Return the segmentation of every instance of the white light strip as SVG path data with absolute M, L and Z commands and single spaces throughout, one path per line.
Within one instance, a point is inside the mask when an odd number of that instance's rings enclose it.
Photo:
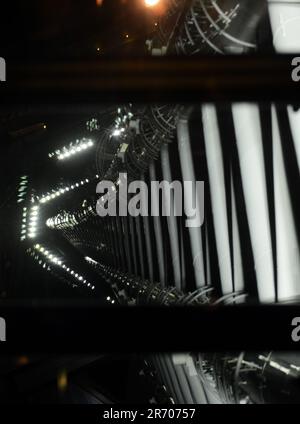
M 39 201 L 40 203 L 44 204 L 71 191 L 81 187 L 91 182 L 90 181 L 87 177 L 86 179 L 82 180 L 81 181 L 66 187 L 57 189 L 57 190 L 52 192 L 52 193 L 43 194 Z
M 79 282 L 86 287 L 88 287 L 92 290 L 95 290 L 95 286 L 85 280 L 84 277 L 67 267 L 59 257 L 53 254 L 48 250 L 40 244 L 33 245 L 35 250 L 43 255 L 48 261 L 57 266 L 58 266 L 75 279 Z
M 233 292 L 233 282 L 231 266 L 230 247 L 228 228 L 228 222 L 225 187 L 224 167 L 221 146 L 221 136 L 218 123 L 216 107 L 210 103 L 202 107 L 202 113 L 204 136 L 207 159 L 212 208 L 214 212 L 213 216 L 214 228 L 215 232 L 222 289 L 223 295 L 225 295 Z
M 23 208 L 22 222 L 21 229 L 21 241 L 23 241 L 27 239 L 27 238 L 32 239 L 36 238 L 38 229 L 40 208 L 38 205 L 30 208 L 28 212 L 27 208 Z
M 55 151 L 55 152 L 48 154 L 49 158 L 55 157 L 59 160 L 62 160 L 67 159 L 84 151 L 85 151 L 93 146 L 94 144 L 93 140 L 84 138 L 80 139 L 82 140 L 76 140 L 76 142 L 74 143 L 70 143 L 68 147 L 63 147 L 60 151 L 60 149 Z
M 254 258 L 258 293 L 260 302 L 275 302 L 275 292 L 274 269 L 269 212 L 267 192 L 265 166 L 264 161 L 261 123 L 258 106 L 254 104 L 235 103 L 232 107 L 235 131 L 241 170 L 242 181 L 251 240 Z
M 28 177 L 26 176 L 22 176 L 20 179 L 19 187 L 18 192 L 18 198 L 17 203 L 21 203 L 25 201 L 26 193 L 27 195 L 28 183 Z
M 22 219 L 21 230 L 21 241 L 25 241 L 27 237 L 26 238 L 27 230 L 27 209 L 25 206 L 23 209 Z
M 285 169 L 282 148 L 282 143 L 286 141 L 281 139 L 277 115 L 275 107 L 273 104 L 272 109 L 273 154 L 274 173 L 275 207 L 276 229 L 277 261 L 277 275 L 278 301 L 284 301 L 300 295 L 300 288 L 299 284 L 300 278 L 300 255 L 295 225 Z
M 85 260 L 90 264 L 95 265 L 99 265 L 99 263 L 93 259 L 87 256 L 86 255 Z M 115 304 L 115 300 L 110 297 L 109 295 L 106 300 L 110 303 L 113 304 Z
M 85 257 L 85 260 L 89 263 L 93 264 L 98 265 L 98 262 L 89 257 Z

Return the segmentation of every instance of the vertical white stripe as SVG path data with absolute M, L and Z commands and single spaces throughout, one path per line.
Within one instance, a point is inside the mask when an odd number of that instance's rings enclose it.
M 249 225 L 255 265 L 258 288 L 259 300 L 262 302 L 275 302 L 275 288 L 271 237 L 265 173 L 265 169 L 263 157 L 262 137 L 259 110 L 257 105 L 239 103 L 233 105 L 232 109 L 240 163 L 244 194 Z
M 178 146 L 183 182 L 192 181 L 195 188 L 196 188 L 196 179 L 189 135 L 188 122 L 186 118 L 181 118 L 178 123 L 177 129 L 178 135 Z M 189 227 L 189 232 L 193 262 L 195 278 L 197 288 L 203 287 L 205 284 L 205 277 L 204 264 L 201 228 L 194 227 Z M 190 204 L 189 194 L 186 189 L 184 192 L 185 204 Z M 196 205 L 200 204 L 201 200 L 199 199 L 195 200 Z M 196 196 L 198 196 L 198 193 L 196 189 Z M 198 215 L 200 215 L 200 211 L 198 211 Z
M 207 159 L 209 178 L 212 206 L 214 226 L 215 231 L 219 265 L 221 279 L 222 291 L 224 295 L 232 293 L 233 289 L 231 265 L 230 249 L 227 214 L 225 186 L 223 161 L 221 147 L 221 141 L 217 117 L 216 109 L 214 105 L 209 104 L 202 106 L 203 123 L 204 135 Z
M 288 105 L 288 113 L 291 130 L 295 147 L 298 165 L 299 171 L 300 169 L 300 111 L 294 111 L 292 107 Z
M 278 300 L 283 301 L 295 296 L 300 296 L 300 255 L 292 209 L 285 169 L 277 115 L 274 105 L 272 107 L 272 123 L 273 141 L 274 179 L 275 201 L 276 235 L 277 257 L 277 273 L 278 295 Z
M 236 203 L 233 181 L 231 179 L 231 187 L 232 209 L 232 221 L 233 243 L 233 253 L 234 285 L 235 291 L 243 291 L 245 287 L 244 280 L 243 266 L 241 253 L 240 236 L 239 232 L 237 216 Z

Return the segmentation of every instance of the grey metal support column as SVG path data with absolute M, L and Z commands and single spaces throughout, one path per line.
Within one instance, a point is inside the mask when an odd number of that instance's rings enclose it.
M 274 266 L 270 222 L 269 208 L 267 192 L 266 174 L 264 158 L 262 132 L 259 108 L 258 104 L 237 103 L 232 105 L 232 111 L 238 151 L 241 168 L 241 173 L 251 240 L 254 258 L 257 281 L 257 287 L 260 302 L 275 302 L 275 295 Z
M 170 377 L 169 372 L 166 366 L 164 359 L 162 355 L 157 355 L 157 358 L 163 371 L 164 376 L 166 384 L 167 387 L 175 402 L 178 402 L 177 396 L 173 386 L 172 381 Z
M 146 245 L 147 259 L 148 264 L 149 278 L 151 282 L 154 282 L 154 275 L 153 260 L 152 247 L 150 231 L 149 216 L 143 216 L 143 223 L 145 238 Z M 144 199 L 146 195 L 143 189 L 142 191 L 143 201 L 147 199 Z M 141 176 L 141 181 L 144 181 L 144 176 Z
M 191 391 L 196 404 L 207 404 L 207 400 L 205 392 L 203 388 L 202 382 L 200 380 L 198 375 L 189 375 L 188 371 L 189 370 L 185 369 L 185 373 L 187 378 L 190 385 Z
M 228 223 L 228 213 L 226 201 L 226 194 L 224 168 L 221 145 L 221 136 L 218 123 L 216 106 L 212 104 L 206 104 L 202 106 L 202 114 L 204 137 L 207 161 L 212 208 L 214 212 L 213 214 L 214 230 L 216 238 L 216 243 L 221 281 L 222 291 L 224 295 L 228 294 L 233 292 L 233 285 L 232 270 L 230 252 L 230 247 Z
M 169 200 L 170 204 L 166 205 L 166 210 L 170 211 L 170 216 L 167 217 L 169 235 L 170 237 L 170 243 L 171 249 L 173 270 L 174 276 L 175 285 L 178 290 L 181 290 L 181 277 L 180 254 L 178 232 L 177 219 L 174 214 L 174 197 L 172 191 L 170 194 L 170 200 L 165 196 L 167 203 Z M 171 171 L 168 145 L 164 144 L 161 150 L 161 162 L 164 180 L 170 183 L 172 182 L 172 178 Z
M 122 269 L 125 271 L 127 271 L 126 263 L 123 245 L 123 234 L 121 226 L 121 224 L 119 221 L 120 218 L 117 216 L 116 215 L 115 220 L 118 237 L 117 243 L 118 243 L 120 254 L 121 261 L 122 265 Z
M 178 146 L 181 166 L 183 181 L 192 181 L 196 187 L 196 181 L 191 148 L 188 125 L 188 116 L 183 115 L 179 119 L 177 127 L 178 139 Z M 197 288 L 205 286 L 205 279 L 204 262 L 202 241 L 201 228 L 189 228 L 190 241 L 193 260 L 195 279 Z M 190 194 L 185 191 L 184 196 L 186 197 Z M 191 198 L 185 200 L 191 204 Z M 197 199 L 198 205 L 201 199 Z
M 162 231 L 160 216 L 153 216 L 154 229 L 156 245 L 158 263 L 159 271 L 160 282 L 164 288 L 166 284 L 164 256 L 163 246 Z M 159 194 L 156 185 L 153 185 L 152 193 L 151 197 L 154 204 L 153 207 L 159 208 Z M 155 165 L 154 161 L 151 161 L 149 170 L 150 172 L 150 181 L 156 181 L 156 174 Z
M 134 222 L 133 217 L 129 216 L 129 230 L 130 234 L 132 251 L 133 259 L 134 271 L 135 275 L 138 275 L 137 253 L 136 243 L 135 234 Z
M 119 270 L 120 269 L 122 268 L 122 264 L 121 259 L 119 247 L 117 240 L 117 236 L 116 232 L 117 230 L 115 222 L 115 220 L 113 217 L 109 217 L 109 224 L 110 230 L 112 233 L 113 242 L 116 259 L 118 266 Z
M 130 252 L 130 242 L 128 228 L 128 217 L 122 217 L 121 219 L 124 231 L 125 250 L 126 257 L 128 268 L 129 273 L 132 274 L 132 266 Z
M 286 301 L 293 298 L 297 298 L 300 294 L 300 251 L 297 238 L 297 234 L 286 172 L 284 162 L 283 150 L 282 146 L 285 140 L 281 137 L 276 107 L 272 104 L 272 126 L 273 148 L 274 183 L 275 201 L 276 242 L 277 266 L 277 289 L 278 301 Z
M 175 371 L 177 374 L 179 383 L 183 393 L 185 401 L 185 404 L 194 404 L 194 402 L 189 385 L 185 374 L 182 366 L 180 365 L 176 366 L 175 367 Z
M 180 404 L 184 404 L 186 402 L 185 401 L 180 384 L 179 385 L 177 374 L 176 374 L 174 365 L 169 355 L 166 355 L 165 358 L 166 365 L 169 371 L 173 386 Z
M 184 230 L 182 225 L 184 224 L 180 223 L 180 248 L 181 268 L 181 289 L 184 293 L 186 289 L 186 266 L 185 257 L 184 238 Z
M 172 359 L 175 365 L 182 365 L 193 396 L 194 400 L 196 404 L 207 404 L 207 400 L 203 385 L 200 379 L 194 363 L 193 359 L 190 355 L 186 354 L 175 354 Z
M 141 276 L 144 280 L 145 276 L 144 257 L 143 252 L 142 235 L 141 228 L 140 218 L 138 215 L 135 219 L 137 233 L 138 241 L 138 248 L 140 267 L 141 272 Z

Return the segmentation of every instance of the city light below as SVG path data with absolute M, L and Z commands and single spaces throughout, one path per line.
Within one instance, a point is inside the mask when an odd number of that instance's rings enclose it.
M 159 0 L 145 0 L 145 5 L 148 7 L 153 7 L 157 5 L 159 5 L 157 4 L 161 1 Z

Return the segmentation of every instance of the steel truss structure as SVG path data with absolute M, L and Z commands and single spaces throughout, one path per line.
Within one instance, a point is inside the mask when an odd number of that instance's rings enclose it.
M 59 233 L 74 247 L 79 250 L 87 265 L 97 273 L 100 281 L 91 283 L 66 264 L 65 257 L 49 253 L 42 259 L 46 246 L 31 240 L 25 237 L 28 251 L 41 265 L 56 273 L 65 275 L 75 289 L 91 289 L 91 295 L 101 292 L 101 284 L 107 284 L 112 294 L 107 301 L 131 306 L 152 304 L 171 305 L 233 304 L 248 302 L 266 303 L 297 302 L 300 296 L 299 225 L 299 191 L 296 187 L 299 181 L 300 155 L 300 111 L 296 104 L 277 104 L 265 105 L 252 103 L 216 104 L 200 103 L 196 105 L 161 104 L 149 105 L 119 105 L 102 126 L 100 113 L 88 126 L 90 137 L 95 140 L 97 159 L 81 181 L 39 196 L 32 194 L 33 202 L 41 207 L 48 228 L 53 234 Z M 147 368 L 159 383 L 161 399 L 170 399 L 177 403 L 251 403 L 299 401 L 299 355 L 263 353 L 248 353 L 153 355 L 146 359 Z M 300 3 L 281 1 L 195 0 L 191 2 L 169 0 L 168 12 L 160 20 L 157 32 L 148 44 L 152 54 L 167 54 L 192 55 L 205 53 L 224 54 L 240 54 L 260 51 L 257 35 L 262 21 L 269 21 L 275 51 L 291 52 L 300 47 L 300 28 L 291 17 L 300 13 Z M 96 194 L 96 184 L 104 180 L 112 181 L 118 193 L 122 188 L 121 173 L 127 173 L 128 183 L 137 180 L 150 184 L 154 181 L 205 182 L 205 218 L 202 226 L 186 228 L 185 218 L 172 213 L 168 216 L 119 216 L 99 218 L 96 205 L 102 197 Z M 291 23 L 284 35 L 277 25 L 283 13 Z M 175 210 L 175 201 L 172 192 L 163 199 L 166 209 Z M 150 206 L 159 209 L 160 192 L 153 191 Z M 48 211 L 48 204 L 61 198 L 60 205 Z M 70 192 L 77 193 L 71 201 Z

